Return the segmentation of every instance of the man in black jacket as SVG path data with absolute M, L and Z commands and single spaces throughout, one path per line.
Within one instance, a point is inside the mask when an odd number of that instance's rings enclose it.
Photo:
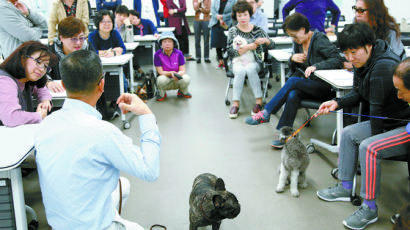
M 376 222 L 378 218 L 378 212 L 375 200 L 380 194 L 380 163 L 381 159 L 401 155 L 405 155 L 410 144 L 409 134 L 406 132 L 404 119 L 410 118 L 410 108 L 408 103 L 398 98 L 402 98 L 395 87 L 397 83 L 393 83 L 393 72 L 396 77 L 400 75 L 400 68 L 393 69 L 399 62 L 399 57 L 393 53 L 386 42 L 382 40 L 375 40 L 375 36 L 370 27 L 366 24 L 359 23 L 348 26 L 338 35 L 338 42 L 348 61 L 352 62 L 354 69 L 353 90 L 343 97 L 325 102 L 321 105 L 318 112 L 323 114 L 340 109 L 357 105 L 361 102 L 368 105 L 370 120 L 345 127 L 342 133 L 339 152 L 338 175 L 341 182 L 334 187 L 317 191 L 317 196 L 326 201 L 350 201 L 350 196 L 352 189 L 352 182 L 357 169 L 358 157 L 360 157 L 361 175 L 361 190 L 360 195 L 364 198 L 364 202 L 357 211 L 343 221 L 344 225 L 351 229 L 364 229 L 368 224 Z M 380 117 L 386 117 L 394 119 L 380 119 Z

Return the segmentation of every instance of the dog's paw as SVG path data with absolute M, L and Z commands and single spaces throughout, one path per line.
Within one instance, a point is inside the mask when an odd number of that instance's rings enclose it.
M 275 191 L 278 193 L 280 193 L 284 192 L 284 186 L 280 186 L 278 185 Z
M 300 187 L 300 188 L 304 189 L 308 187 L 308 183 L 306 182 L 304 183 L 303 183 L 299 185 Z
M 292 196 L 295 197 L 299 197 L 299 195 L 300 195 L 298 190 L 294 190 L 290 189 L 292 190 L 290 191 Z

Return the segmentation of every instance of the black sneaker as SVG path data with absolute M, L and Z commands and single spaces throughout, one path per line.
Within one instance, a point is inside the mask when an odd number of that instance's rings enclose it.
M 205 63 L 211 63 L 211 60 L 207 58 L 205 58 Z
M 196 63 L 199 64 L 201 63 L 201 59 L 200 58 L 196 60 Z

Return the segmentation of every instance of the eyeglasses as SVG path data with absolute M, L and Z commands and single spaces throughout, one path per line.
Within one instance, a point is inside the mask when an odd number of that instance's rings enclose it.
M 102 24 L 112 24 L 112 21 L 110 20 L 108 21 L 101 21 Z
M 105 73 L 103 73 L 103 75 L 100 79 L 97 84 L 98 87 L 103 79 L 104 79 Z
M 356 6 L 352 6 L 352 10 L 359 14 L 362 14 L 360 15 L 365 14 L 363 13 L 369 10 L 367 9 L 357 8 Z
M 72 43 L 84 42 L 87 38 L 84 36 L 80 37 L 77 37 L 69 38 Z
M 46 64 L 44 62 L 43 64 L 41 60 L 34 58 L 28 55 L 26 55 L 26 57 L 31 59 L 34 60 L 37 66 L 37 67 L 41 68 L 46 71 L 47 74 L 51 72 L 51 68 Z

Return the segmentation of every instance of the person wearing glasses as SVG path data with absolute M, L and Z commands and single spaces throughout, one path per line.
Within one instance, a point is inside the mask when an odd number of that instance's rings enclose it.
M 55 42 L 49 46 L 50 50 L 57 56 L 59 62 L 67 55 L 77 50 L 90 50 L 94 51 L 87 41 L 86 32 L 86 27 L 82 20 L 74 17 L 70 16 L 63 19 L 58 25 L 58 34 L 59 38 L 54 40 Z M 65 90 L 60 83 L 53 80 L 61 80 L 59 65 L 56 65 L 49 74 L 50 78 L 47 83 L 47 87 L 53 92 L 61 92 Z
M 351 8 L 355 11 L 355 22 L 363 22 L 369 24 L 372 29 L 375 33 L 377 39 L 381 39 L 387 41 L 392 51 L 396 54 L 403 60 L 406 56 L 405 50 L 400 38 L 400 33 L 399 26 L 394 18 L 390 15 L 386 6 L 383 0 L 357 0 L 356 5 Z
M 85 32 L 86 36 L 88 34 L 89 14 L 88 4 L 87 0 L 54 0 L 51 9 L 48 24 L 48 42 L 50 45 L 54 43 L 54 39 L 56 38 L 57 34 L 56 26 L 66 17 L 73 16 L 82 20 L 85 26 Z
M 36 41 L 28 41 L 19 46 L 15 51 L 8 56 L 0 66 L 0 125 L 11 127 L 27 124 L 33 124 L 40 123 L 46 117 L 52 106 L 50 102 L 52 97 L 49 91 L 45 86 L 47 81 L 46 73 L 50 72 L 50 66 L 54 65 L 57 61 L 55 55 L 49 51 L 48 47 Z M 36 96 L 39 103 L 35 111 L 32 102 L 32 95 Z
M 282 10 L 283 20 L 285 22 L 286 18 L 290 13 L 293 9 L 296 12 L 300 13 L 307 17 L 311 26 L 311 31 L 317 30 L 324 33 L 331 32 L 335 32 L 335 27 L 336 29 L 340 16 L 341 12 L 337 5 L 335 4 L 333 0 L 317 0 L 313 1 L 299 0 L 291 0 L 286 3 Z M 331 26 L 325 30 L 325 22 L 327 11 L 330 11 L 332 15 Z

